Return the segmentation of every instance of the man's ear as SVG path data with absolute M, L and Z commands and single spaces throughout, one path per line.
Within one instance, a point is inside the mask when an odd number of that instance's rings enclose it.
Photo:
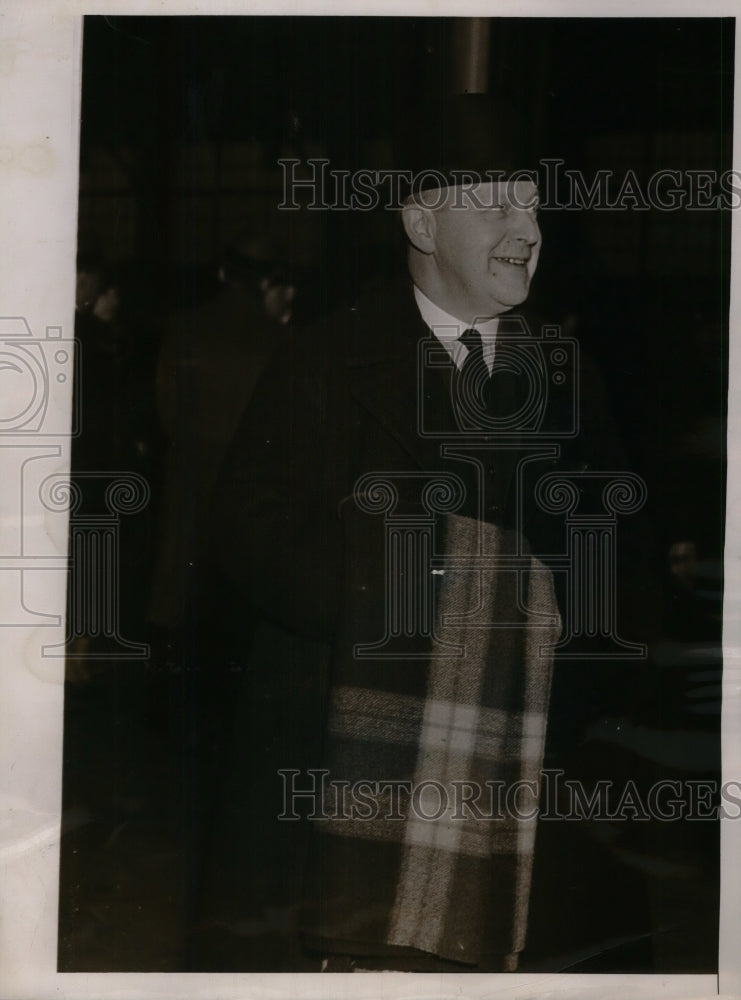
M 408 239 L 416 249 L 425 254 L 431 254 L 435 248 L 435 238 L 436 222 L 433 210 L 423 206 L 413 200 L 402 206 L 402 222 Z

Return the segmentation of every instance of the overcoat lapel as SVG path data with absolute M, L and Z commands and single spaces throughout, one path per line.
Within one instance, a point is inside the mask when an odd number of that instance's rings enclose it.
M 352 396 L 397 442 L 409 456 L 416 468 L 427 469 L 440 468 L 440 441 L 420 434 L 421 374 L 419 366 L 420 344 L 434 342 L 434 336 L 421 319 L 410 284 L 398 288 L 371 313 L 358 321 L 354 351 L 347 359 L 347 375 Z M 450 404 L 445 395 L 453 362 L 448 368 L 436 369 L 424 380 L 428 398 L 424 402 L 438 413 Z

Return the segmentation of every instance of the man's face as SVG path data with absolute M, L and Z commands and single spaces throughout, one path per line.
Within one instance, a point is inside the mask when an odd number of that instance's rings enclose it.
M 86 311 L 90 309 L 95 302 L 101 290 L 101 281 L 98 272 L 94 270 L 78 270 L 76 282 L 76 308 L 80 311 Z
M 529 179 L 510 182 L 481 184 L 469 190 L 448 190 L 444 205 L 434 210 L 434 248 L 431 255 L 433 291 L 432 299 L 442 308 L 466 322 L 492 317 L 522 303 L 527 297 L 539 250 L 541 238 L 537 220 L 537 189 Z

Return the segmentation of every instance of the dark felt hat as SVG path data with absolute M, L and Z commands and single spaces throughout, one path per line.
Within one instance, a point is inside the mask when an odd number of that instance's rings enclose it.
M 482 94 L 458 94 L 448 97 L 442 105 L 411 109 L 397 121 L 395 146 L 397 168 L 411 173 L 413 180 L 408 193 L 470 182 L 470 175 L 481 180 L 504 180 L 521 171 L 536 171 L 537 160 L 527 123 L 509 101 Z

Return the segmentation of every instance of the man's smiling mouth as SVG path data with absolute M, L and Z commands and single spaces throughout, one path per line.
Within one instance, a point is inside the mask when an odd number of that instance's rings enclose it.
M 502 262 L 518 266 L 525 266 L 527 263 L 527 259 L 523 258 L 507 257 L 494 257 L 493 260 L 497 262 Z

